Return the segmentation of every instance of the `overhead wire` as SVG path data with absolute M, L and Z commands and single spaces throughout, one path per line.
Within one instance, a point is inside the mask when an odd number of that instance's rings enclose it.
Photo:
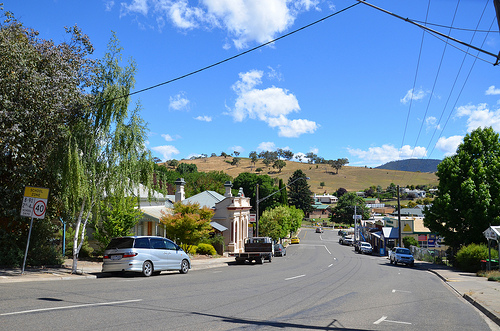
M 433 85 L 424 115 L 422 119 L 420 127 L 414 144 L 410 158 L 411 159 L 413 158 L 423 128 L 432 99 L 434 92 L 438 79 L 446 52 L 447 47 L 447 43 L 445 43 L 443 50 L 434 81 Z M 460 0 L 457 3 L 452 20 L 451 26 L 453 26 L 458 10 L 460 4 Z M 409 162 L 406 165 L 406 171 L 408 170 Z M 451 33 L 451 29 L 450 27 L 449 33 Z M 424 33 L 426 32 L 424 29 Z M 430 0 L 429 3 L 430 6 Z M 403 176 L 404 179 L 404 173 Z M 429 6 L 428 9 L 429 11 Z
M 358 3 L 351 5 L 333 13 L 315 21 L 292 31 L 274 39 L 254 47 L 230 57 L 224 59 L 215 63 L 206 66 L 188 73 L 163 82 L 126 94 L 112 99 L 106 100 L 103 102 L 108 102 L 142 93 L 165 85 L 188 77 L 199 73 L 220 65 L 227 62 L 247 54 L 285 38 L 317 24 L 352 8 L 360 4 Z
M 411 88 L 410 102 L 408 110 L 402 139 L 401 146 L 398 157 L 400 159 L 404 144 L 410 116 L 416 85 L 422 52 L 425 34 L 423 31 L 420 46 L 419 53 L 416 66 L 412 90 Z M 430 0 L 428 0 L 428 4 L 426 14 L 426 20 L 427 20 L 429 12 L 430 6 Z M 393 182 L 394 180 L 394 176 L 392 181 Z M 396 173 L 394 173 L 395 177 Z

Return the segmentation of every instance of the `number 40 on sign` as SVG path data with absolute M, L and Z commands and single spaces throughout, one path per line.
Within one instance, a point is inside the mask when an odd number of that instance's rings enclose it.
M 48 188 L 29 187 L 25 187 L 23 202 L 21 210 L 21 216 L 43 219 L 44 218 L 47 206 L 47 201 L 49 192 Z

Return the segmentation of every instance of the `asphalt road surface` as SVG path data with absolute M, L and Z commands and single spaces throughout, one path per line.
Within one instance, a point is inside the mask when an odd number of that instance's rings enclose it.
M 436 276 L 426 271 L 399 265 L 390 265 L 387 260 L 379 257 L 355 254 L 352 247 L 339 245 L 337 231 L 327 230 L 320 234 L 311 229 L 303 229 L 300 234 L 301 244 L 289 246 L 285 257 L 274 257 L 271 263 L 238 265 L 234 263 L 226 267 L 192 271 L 185 275 L 173 272 L 147 278 L 137 275 L 130 275 L 92 279 L 12 283 L 0 285 L 0 329 L 5 330 L 126 330 L 149 329 L 172 330 L 406 330 L 491 330 L 482 315 L 454 292 Z

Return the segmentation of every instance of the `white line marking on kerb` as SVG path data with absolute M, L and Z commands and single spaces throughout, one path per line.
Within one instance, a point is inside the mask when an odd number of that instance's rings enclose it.
M 109 305 L 121 304 L 142 301 L 142 299 L 136 299 L 134 300 L 119 301 L 111 302 L 96 303 L 90 304 L 85 304 L 69 306 L 54 307 L 29 310 L 15 312 L 5 313 L 0 314 L 0 316 L 4 316 L 20 314 L 26 314 L 30 313 L 57 310 L 70 309 L 86 307 L 98 306 Z
M 303 277 L 306 275 L 304 274 L 302 275 L 296 276 L 284 279 L 287 280 L 291 280 Z

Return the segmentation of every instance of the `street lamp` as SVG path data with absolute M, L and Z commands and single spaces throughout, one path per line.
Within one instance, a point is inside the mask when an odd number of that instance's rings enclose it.
M 305 179 L 309 181 L 310 177 L 299 177 L 294 180 L 285 186 L 269 195 L 263 198 L 259 199 L 259 184 L 256 185 L 256 235 L 254 236 L 258 237 L 259 235 L 259 206 L 260 202 L 261 202 L 278 193 L 300 179 Z

